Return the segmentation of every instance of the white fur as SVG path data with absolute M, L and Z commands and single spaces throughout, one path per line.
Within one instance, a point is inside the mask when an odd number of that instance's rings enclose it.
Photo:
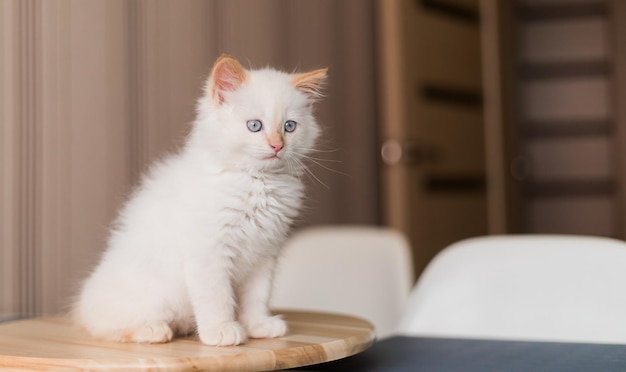
M 248 79 L 239 89 L 225 93 L 226 101 L 220 104 L 211 99 L 211 83 L 209 78 L 204 96 L 198 101 L 198 115 L 186 144 L 180 152 L 153 166 L 131 198 L 121 211 L 100 262 L 85 282 L 73 309 L 74 319 L 96 337 L 125 342 L 167 342 L 175 335 L 197 331 L 202 342 L 211 345 L 238 345 L 248 338 L 275 337 L 285 334 L 287 327 L 282 318 L 269 316 L 268 305 L 275 263 L 283 241 L 302 204 L 303 196 L 300 159 L 311 150 L 319 133 L 319 128 L 311 112 L 311 97 L 294 87 L 289 74 L 268 69 L 248 72 Z M 284 147 L 276 158 L 268 158 L 275 153 L 268 144 L 267 136 L 281 127 L 286 120 L 296 120 L 298 128 L 292 133 L 284 133 Z M 250 132 L 245 122 L 252 119 L 263 120 L 264 131 Z

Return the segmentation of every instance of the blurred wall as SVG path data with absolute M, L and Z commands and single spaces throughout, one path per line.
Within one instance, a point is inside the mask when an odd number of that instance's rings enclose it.
M 245 66 L 258 67 L 273 66 L 290 71 L 330 67 L 330 81 L 326 98 L 318 107 L 319 117 L 325 131 L 317 163 L 310 166 L 317 179 L 309 179 L 308 207 L 300 224 L 339 223 L 378 223 L 377 138 L 374 86 L 374 43 L 373 0 L 332 0 L 203 1 L 199 0 L 0 0 L 0 222 L 0 312 L 48 313 L 63 310 L 78 281 L 94 263 L 104 245 L 109 223 L 141 174 L 152 161 L 180 145 L 194 116 L 195 100 L 215 58 L 224 52 L 235 55 Z

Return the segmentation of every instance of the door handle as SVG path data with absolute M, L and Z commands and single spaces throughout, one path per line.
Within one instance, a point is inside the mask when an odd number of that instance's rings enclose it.
M 382 144 L 380 153 L 383 161 L 386 165 L 395 165 L 400 164 L 417 165 L 437 163 L 443 156 L 439 147 L 433 145 L 412 141 L 407 141 L 387 140 Z

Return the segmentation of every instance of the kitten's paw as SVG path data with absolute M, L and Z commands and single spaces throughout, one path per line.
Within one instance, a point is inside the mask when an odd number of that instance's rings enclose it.
M 288 327 L 285 321 L 279 316 L 273 316 L 271 317 L 266 317 L 250 322 L 246 322 L 246 327 L 248 334 L 251 338 L 274 338 L 284 336 L 287 332 Z
M 173 332 L 171 328 L 166 322 L 142 326 L 123 334 L 120 339 L 120 342 L 151 343 L 165 343 L 171 341 L 173 337 Z
M 214 346 L 231 346 L 238 345 L 246 341 L 247 337 L 244 329 L 238 322 L 232 321 L 234 322 L 226 322 L 213 327 L 206 327 L 198 330 L 200 339 L 204 344 Z

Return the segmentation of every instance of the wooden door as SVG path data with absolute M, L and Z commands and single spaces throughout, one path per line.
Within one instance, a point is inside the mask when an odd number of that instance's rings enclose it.
M 490 231 L 496 214 L 507 221 L 499 226 L 499 232 L 520 233 L 548 233 L 597 235 L 623 238 L 625 234 L 624 219 L 624 110 L 624 24 L 626 9 L 622 0 L 570 0 L 566 1 L 522 0 L 511 1 L 481 0 L 481 23 L 483 27 L 483 61 L 485 105 L 485 124 L 487 128 L 487 147 L 490 184 Z
M 381 1 L 380 5 L 380 80 L 382 108 L 382 156 L 384 163 L 382 173 L 386 223 L 407 233 L 414 248 L 415 271 L 418 275 L 436 253 L 451 243 L 467 237 L 487 234 L 487 222 L 484 138 L 482 111 L 480 44 L 477 0 L 434 1 L 424 0 Z

